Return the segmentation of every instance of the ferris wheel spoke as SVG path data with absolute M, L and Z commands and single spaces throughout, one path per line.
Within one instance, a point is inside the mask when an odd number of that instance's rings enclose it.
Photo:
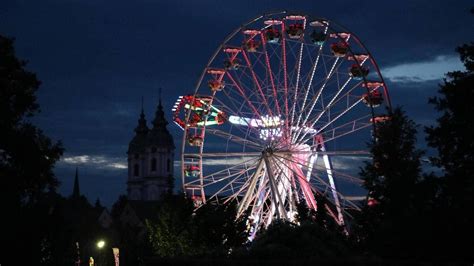
M 211 157 L 224 158 L 234 157 L 238 158 L 253 157 L 259 157 L 263 153 L 259 152 L 213 152 L 207 152 L 209 153 L 204 153 L 200 154 L 200 157 L 205 158 L 213 158 Z M 185 152 L 184 156 L 189 156 L 194 154 L 186 153 Z M 251 160 L 255 158 L 250 159 Z
M 234 180 L 228 183 L 232 183 L 238 179 L 247 171 L 249 171 L 255 169 L 255 167 L 250 167 L 247 169 L 241 170 L 234 173 L 229 173 L 227 174 L 221 173 L 221 175 L 217 174 L 207 175 L 209 176 L 202 178 L 204 179 L 204 183 L 203 187 L 207 187 L 213 185 L 215 185 L 223 181 L 227 181 L 230 179 Z
M 275 156 L 278 161 L 293 173 L 293 175 L 297 177 L 298 183 L 301 190 L 304 198 L 306 201 L 306 203 L 310 209 L 312 209 L 316 210 L 317 208 L 317 204 L 312 191 L 313 189 L 308 181 L 304 178 L 304 174 L 302 172 L 300 168 L 296 167 L 295 166 L 293 162 L 287 162 L 283 161 L 284 157 L 276 156 Z
M 295 189 L 294 182 L 292 178 L 291 173 L 288 169 L 281 167 L 278 162 L 278 159 L 274 158 L 272 158 L 272 160 L 274 164 L 279 170 L 279 191 L 282 196 L 283 194 L 284 202 L 284 203 L 287 202 L 289 207 L 289 212 L 292 213 L 292 211 L 296 209 L 296 206 L 293 197 L 293 189 Z
M 339 119 L 347 113 L 364 99 L 362 98 L 360 98 L 360 99 L 356 101 L 352 104 L 346 109 L 339 114 L 334 118 L 330 120 L 330 121 L 320 128 L 319 129 L 320 131 L 324 131 L 324 129 L 325 129 Z
M 342 221 L 341 220 L 341 214 L 346 212 L 343 207 L 346 204 L 350 205 L 358 210 L 360 210 L 360 209 L 357 204 L 356 204 L 349 200 L 345 198 L 345 196 L 335 189 L 335 187 L 331 184 L 330 184 L 317 175 L 312 175 L 322 186 L 330 191 L 333 195 L 333 197 L 328 197 L 328 198 L 335 206 L 339 213 L 337 219 L 338 217 L 339 222 L 344 222 Z M 289 165 L 287 163 L 283 162 L 281 162 L 285 165 Z M 342 201 L 342 205 L 340 201 L 340 199 Z
M 274 170 L 271 163 L 270 164 L 270 160 L 266 154 L 263 158 L 265 163 L 265 167 L 269 182 L 272 196 L 273 199 L 272 204 L 276 204 L 275 210 L 277 215 L 277 218 L 280 219 L 282 218 L 287 219 L 287 215 L 282 201 L 281 196 L 278 192 L 277 182 L 274 175 Z
M 252 63 L 251 63 L 245 50 L 244 51 L 243 49 L 242 54 L 247 64 L 247 66 L 250 72 L 256 86 L 259 92 L 261 97 L 260 100 L 262 100 L 267 109 L 268 114 L 273 117 L 273 114 L 268 104 L 267 99 L 263 91 L 257 76 L 254 70 L 253 69 Z
M 323 137 L 325 143 L 332 141 L 341 137 L 355 133 L 359 131 L 373 126 L 370 122 L 371 114 L 362 117 L 330 129 L 317 133 Z M 306 143 L 314 137 L 314 135 L 310 135 L 299 141 L 299 143 Z M 310 146 L 315 148 L 317 145 Z
M 239 92 L 241 96 L 245 99 L 245 101 L 249 106 L 252 109 L 253 113 L 257 115 L 260 120 L 260 121 L 264 121 L 265 119 L 257 109 L 254 104 L 250 101 L 247 95 L 244 91 L 244 90 L 239 84 L 232 76 L 229 72 L 226 72 L 227 75 Z M 252 126 L 247 123 L 249 129 L 253 128 Z M 255 133 L 259 135 L 260 133 L 261 132 L 254 131 Z
M 242 178 L 243 172 L 242 172 L 237 175 L 233 175 L 236 177 L 234 178 L 223 186 L 217 191 L 209 197 L 210 201 L 212 199 L 218 199 L 218 196 L 225 193 L 229 192 L 233 192 L 233 194 L 228 197 L 228 199 L 234 197 L 232 196 L 240 194 L 238 192 L 236 193 L 233 191 L 235 190 L 234 185 L 239 180 Z M 241 189 L 244 189 L 246 183 L 245 183 L 241 185 Z
M 237 213 L 239 217 L 245 209 L 246 210 L 251 202 L 252 199 L 255 193 L 255 189 L 257 185 L 258 180 L 262 175 L 263 170 L 265 163 L 263 159 L 260 159 L 256 170 L 252 176 L 248 179 L 246 183 L 248 183 L 248 188 L 240 203 L 239 204 Z M 239 194 L 238 192 L 237 195 Z
M 309 111 L 302 110 L 301 113 L 306 113 L 306 117 L 304 119 L 302 123 L 304 126 L 311 115 L 311 114 L 322 93 L 328 82 L 332 77 L 335 72 L 335 70 L 334 72 L 336 66 L 339 61 L 339 57 L 337 57 L 334 61 L 334 62 L 330 70 L 323 83 L 318 90 L 316 95 L 312 98 L 310 106 Z M 297 130 L 295 135 L 293 136 L 293 140 L 291 141 L 295 142 L 298 138 L 302 131 L 303 126 L 301 126 L 299 130 Z
M 345 88 L 352 78 L 350 76 L 339 90 L 338 88 L 338 90 L 331 100 L 327 105 L 319 114 L 313 122 L 311 122 L 309 127 L 311 128 L 315 127 L 314 126 L 325 113 L 332 105 L 339 95 Z M 306 134 L 304 132 L 302 138 L 304 138 Z
M 332 169 L 333 174 L 337 177 L 341 177 L 343 179 L 352 183 L 357 184 L 359 185 L 363 183 L 362 179 L 346 173 L 344 173 L 340 171 Z M 298 165 L 304 169 L 307 169 L 309 172 L 309 166 L 311 163 L 311 161 L 303 160 L 299 160 L 291 159 L 285 156 L 277 155 L 276 156 L 278 157 L 295 164 Z M 313 165 L 312 170 L 317 172 L 324 173 L 326 172 L 326 166 L 319 166 L 313 162 Z M 321 168 L 324 167 L 324 169 Z M 313 176 L 313 174 L 310 175 Z M 322 154 L 317 154 L 320 155 Z
M 280 108 L 278 102 L 277 91 L 275 85 L 272 68 L 271 68 L 269 56 L 267 51 L 265 38 L 262 32 L 260 32 L 260 36 L 265 56 L 265 63 L 270 80 L 272 88 L 273 95 L 275 103 L 275 108 L 276 106 L 278 115 L 282 114 L 281 113 Z
M 323 115 L 328 111 L 337 103 L 341 100 L 346 98 L 349 100 L 350 93 L 352 93 L 352 91 L 358 87 L 359 87 L 362 82 L 363 81 L 361 81 L 356 84 L 340 97 L 338 99 L 337 97 L 351 79 L 350 77 L 343 86 L 334 96 L 328 104 L 320 113 L 310 124 L 310 128 L 314 128 L 314 127 Z M 304 143 L 304 138 L 306 137 L 307 133 L 308 132 L 304 132 L 297 142 L 298 143 Z M 354 107 L 356 105 L 352 105 L 347 109 Z
M 300 45 L 297 67 L 296 81 L 292 108 L 291 109 L 291 117 L 290 124 L 293 125 L 295 112 L 297 100 L 299 86 L 301 74 L 301 68 L 302 58 L 304 46 L 304 42 L 303 41 Z M 306 19 L 305 22 L 306 24 Z
M 287 65 L 286 45 L 286 41 L 285 34 L 282 34 L 282 47 L 283 70 L 284 84 L 284 96 L 285 116 L 285 130 L 284 135 L 290 134 L 290 132 L 288 122 L 289 118 L 288 105 L 288 86 Z M 282 22 L 281 27 L 281 29 L 282 33 L 285 31 L 285 22 Z
M 254 158 L 250 158 L 248 159 L 240 161 L 242 162 L 232 163 L 229 167 L 222 169 L 220 169 L 215 172 L 203 176 L 203 179 L 208 179 L 219 174 L 226 174 L 230 175 L 230 171 L 233 170 L 237 169 L 239 171 L 243 170 L 239 168 L 244 167 L 245 167 L 244 171 L 245 169 L 249 169 L 253 167 L 253 166 L 248 167 L 247 165 L 252 163 L 258 159 Z
M 223 101 L 218 98 L 216 100 L 223 106 L 228 110 L 234 113 L 238 114 L 239 117 L 242 117 L 251 116 L 252 112 L 247 115 L 240 110 L 245 106 L 246 101 L 240 101 L 240 108 L 236 106 L 239 105 L 238 101 L 232 98 L 227 91 L 228 90 L 223 90 L 224 94 L 229 101 L 230 101 L 233 106 L 233 108 L 228 107 Z M 251 139 L 255 142 L 259 142 L 259 139 L 255 136 L 258 136 L 259 132 L 255 129 L 251 127 L 247 120 L 243 119 L 247 129 L 245 130 L 240 127 L 237 127 L 240 132 L 245 136 L 246 136 L 246 139 L 250 138 Z
M 261 119 L 262 119 L 262 117 L 260 113 L 257 109 L 249 99 L 243 89 L 236 81 L 229 72 L 226 72 L 227 77 L 229 78 L 235 87 L 236 87 L 243 98 L 247 103 L 254 113 L 255 114 Z
M 221 130 L 212 128 L 213 129 L 208 128 L 206 133 L 209 133 L 213 135 L 233 142 L 239 144 L 243 146 L 252 148 L 256 150 L 261 150 L 262 146 L 259 144 L 255 142 L 248 139 L 239 137 L 229 133 L 222 131 Z
M 310 76 L 308 84 L 305 91 L 304 98 L 302 102 L 302 104 L 296 124 L 293 124 L 297 127 L 301 126 L 300 125 L 300 122 L 302 117 L 304 108 L 305 108 L 308 97 L 308 95 L 311 89 L 313 80 L 318 64 L 320 60 L 321 54 L 322 56 L 323 45 L 321 45 L 318 52 L 316 59 L 312 67 Z

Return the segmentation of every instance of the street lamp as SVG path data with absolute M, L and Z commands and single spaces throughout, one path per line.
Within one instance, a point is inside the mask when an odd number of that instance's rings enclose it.
M 105 241 L 103 240 L 99 240 L 97 243 L 97 247 L 100 249 L 102 249 L 105 245 Z
M 104 261 L 102 257 L 102 250 L 105 246 L 105 244 L 106 244 L 104 240 L 99 240 L 96 244 L 96 245 L 99 250 L 99 265 L 102 266 Z

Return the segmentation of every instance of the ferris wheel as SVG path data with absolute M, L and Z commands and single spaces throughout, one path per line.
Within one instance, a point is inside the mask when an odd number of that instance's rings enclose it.
M 356 175 L 358 168 L 353 163 L 367 156 L 366 145 L 376 124 L 387 120 L 391 105 L 387 87 L 373 57 L 356 36 L 345 28 L 329 20 L 305 15 L 281 12 L 260 16 L 238 28 L 224 40 L 209 61 L 197 83 L 194 93 L 180 96 L 173 108 L 173 120 L 184 131 L 181 154 L 182 183 L 185 194 L 194 200 L 196 207 L 210 202 L 225 203 L 236 200 L 238 208 L 238 215 L 249 214 L 250 239 L 261 228 L 265 228 L 275 219 L 295 220 L 297 204 L 304 203 L 311 209 L 319 208 L 314 195 L 323 195 L 329 202 L 324 206 L 337 223 L 343 226 L 351 211 L 360 207 L 351 201 L 339 187 L 339 183 L 349 191 L 351 185 L 360 187 L 361 181 Z

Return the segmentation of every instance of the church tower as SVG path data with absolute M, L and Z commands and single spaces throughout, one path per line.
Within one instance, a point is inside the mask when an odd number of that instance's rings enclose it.
M 165 117 L 160 95 L 159 101 L 151 129 L 148 128 L 143 109 L 143 104 L 137 127 L 135 129 L 135 135 L 129 144 L 128 155 L 128 174 L 127 191 L 129 200 L 154 201 L 159 199 L 161 195 L 172 188 L 174 180 L 173 175 L 174 152 L 175 148 L 173 138 L 167 128 L 168 123 Z

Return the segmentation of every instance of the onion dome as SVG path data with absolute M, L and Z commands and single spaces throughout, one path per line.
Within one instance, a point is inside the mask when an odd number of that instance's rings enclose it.
M 144 151 L 147 145 L 147 135 L 149 131 L 145 117 L 144 111 L 143 109 L 143 105 L 142 103 L 142 108 L 139 120 L 138 119 L 138 124 L 134 131 L 136 133 L 134 137 L 129 144 L 128 154 L 139 153 Z
M 169 132 L 167 128 L 168 123 L 165 117 L 162 104 L 160 98 L 156 113 L 155 114 L 155 118 L 152 122 L 153 126 L 147 137 L 147 147 L 155 147 L 171 149 L 175 150 L 175 147 L 172 135 Z

